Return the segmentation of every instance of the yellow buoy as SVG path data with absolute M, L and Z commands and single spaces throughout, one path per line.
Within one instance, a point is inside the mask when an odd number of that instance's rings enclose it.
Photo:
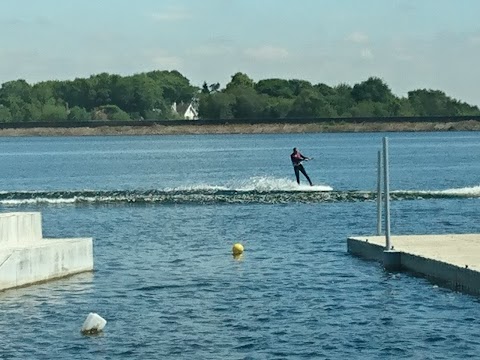
M 232 250 L 234 256 L 239 255 L 243 253 L 244 249 L 243 245 L 239 243 L 234 243 Z

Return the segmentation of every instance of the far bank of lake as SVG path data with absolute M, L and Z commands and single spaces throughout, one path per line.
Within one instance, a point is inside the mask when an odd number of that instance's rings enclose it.
M 139 126 L 111 126 L 89 127 L 49 127 L 15 128 L 0 129 L 0 136 L 63 136 L 128 135 L 169 135 L 192 134 L 244 134 L 288 133 L 355 132 L 418 132 L 441 131 L 480 131 L 480 121 L 474 120 L 451 122 L 391 122 L 359 123 L 337 122 L 329 123 L 275 124 L 237 124 L 161 125 Z

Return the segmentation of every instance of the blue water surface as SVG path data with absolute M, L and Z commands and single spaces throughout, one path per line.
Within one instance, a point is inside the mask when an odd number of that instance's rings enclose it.
M 229 188 L 225 199 L 206 202 L 202 196 L 187 202 L 109 202 L 15 201 L 0 203 L 0 211 L 41 211 L 45 238 L 94 237 L 95 272 L 0 293 L 0 359 L 230 359 L 435 359 L 478 358 L 480 343 L 475 331 L 480 324 L 479 298 L 453 291 L 407 273 L 387 273 L 380 264 L 355 258 L 346 252 L 346 237 L 353 235 L 370 235 L 376 232 L 375 200 L 306 201 L 298 196 L 282 197 L 282 201 L 261 202 L 261 197 L 279 191 L 296 192 L 289 155 L 294 146 L 315 159 L 305 165 L 315 184 L 329 185 L 336 191 L 375 191 L 377 154 L 385 135 L 389 138 L 391 190 L 424 192 L 453 191 L 471 196 L 392 201 L 392 234 L 480 233 L 480 212 L 478 190 L 480 183 L 480 132 L 444 133 L 224 135 L 181 136 L 111 137 L 4 138 L 0 143 L 0 191 L 6 193 L 22 191 L 143 190 L 183 189 L 182 196 L 189 196 L 189 189 Z M 79 329 L 90 311 L 97 312 L 108 321 L 103 335 L 83 336 Z M 244 201 L 228 202 L 228 197 L 251 187 L 258 190 Z M 240 259 L 232 258 L 231 249 L 235 242 L 242 242 L 246 251 Z

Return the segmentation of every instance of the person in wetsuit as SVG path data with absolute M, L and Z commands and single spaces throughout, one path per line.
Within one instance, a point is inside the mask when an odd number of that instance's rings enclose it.
M 302 164 L 303 160 L 307 160 L 311 159 L 303 155 L 299 152 L 297 148 L 293 148 L 293 153 L 290 155 L 296 178 L 297 183 L 300 185 L 300 178 L 299 173 L 301 172 L 309 182 L 310 186 L 313 186 L 312 182 L 306 172 Z

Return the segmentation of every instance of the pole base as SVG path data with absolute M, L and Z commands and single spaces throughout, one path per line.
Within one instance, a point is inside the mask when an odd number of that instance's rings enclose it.
M 385 250 L 383 253 L 383 261 L 384 267 L 386 270 L 393 271 L 397 271 L 401 270 L 402 266 L 401 265 L 401 252 L 393 250 Z

